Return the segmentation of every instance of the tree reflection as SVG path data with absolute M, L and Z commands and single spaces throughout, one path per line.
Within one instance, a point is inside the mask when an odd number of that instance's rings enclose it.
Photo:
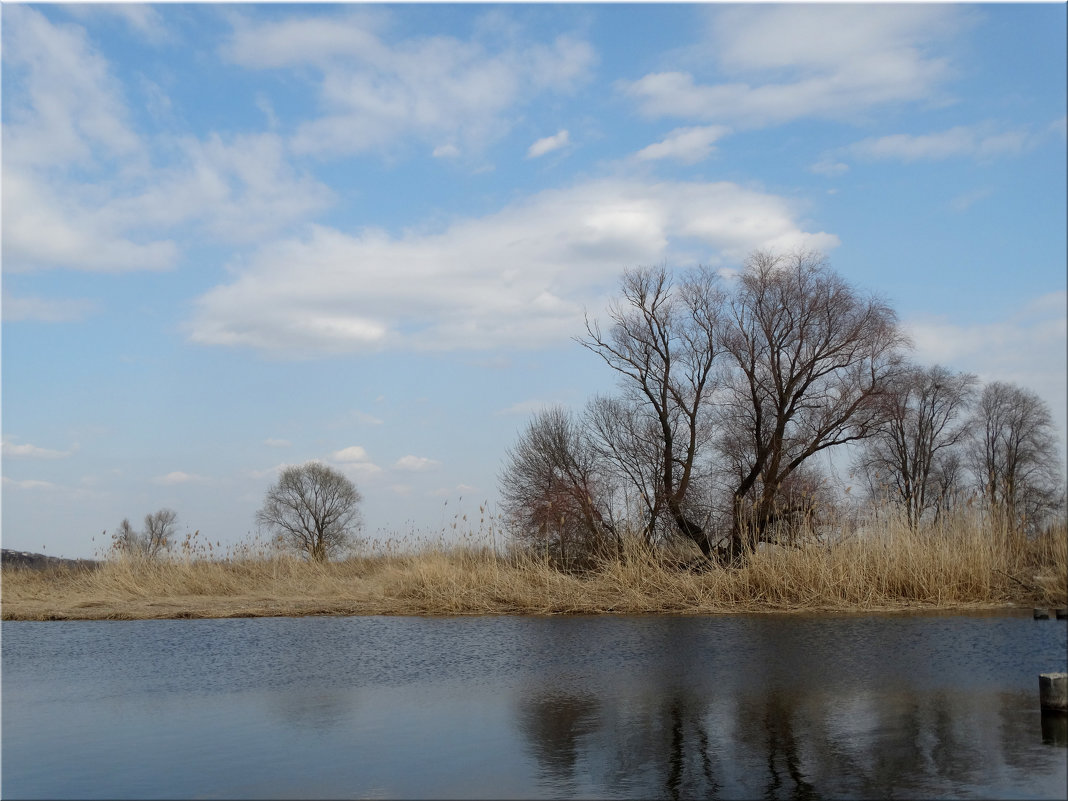
M 619 709 L 605 710 L 606 703 L 591 695 L 567 694 L 556 690 L 525 696 L 520 703 L 519 725 L 553 790 L 559 792 L 573 791 L 578 775 L 588 776 L 599 786 L 612 788 L 622 794 L 632 794 L 636 788 L 673 799 L 688 798 L 716 798 L 720 790 L 708 728 L 695 697 L 678 690 L 657 695 L 652 708 L 639 706 L 621 714 Z
M 600 727 L 600 702 L 590 695 L 575 695 L 554 691 L 542 694 L 525 696 L 520 703 L 520 728 L 532 748 L 541 768 L 549 777 L 553 784 L 568 786 L 573 784 L 582 738 Z
M 788 700 L 782 692 L 774 691 L 767 697 L 763 719 L 763 723 L 766 734 L 767 749 L 768 783 L 763 795 L 766 799 L 777 799 L 782 797 L 783 778 L 780 767 L 784 767 L 791 783 L 788 797 L 797 801 L 809 801 L 820 797 L 813 786 L 805 777 L 801 769 L 796 739 L 794 735 L 793 722 L 796 701 Z
M 356 692 L 352 690 L 340 690 L 329 689 L 317 691 L 303 691 L 272 693 L 268 705 L 269 710 L 276 715 L 288 726 L 294 729 L 315 732 L 323 732 L 335 728 L 353 717 L 356 704 Z
M 1038 733 L 1026 729 L 1036 715 L 1021 713 L 1017 694 L 866 692 L 849 696 L 831 691 L 797 693 L 774 687 L 761 694 L 744 694 L 719 704 L 709 693 L 697 693 L 676 684 L 652 682 L 635 691 L 621 688 L 572 693 L 550 690 L 525 694 L 519 702 L 519 726 L 552 793 L 573 794 L 591 786 L 622 797 L 715 798 L 725 795 L 811 801 L 823 797 L 881 798 L 895 796 L 933 797 L 966 788 L 981 788 L 986 774 L 1008 771 L 1024 783 Z
M 666 702 L 666 715 L 671 725 L 670 745 L 667 750 L 668 775 L 665 780 L 665 788 L 669 797 L 674 800 L 682 798 L 697 797 L 716 798 L 721 787 L 714 776 L 708 732 L 701 715 L 695 713 L 695 707 L 691 699 L 684 698 L 681 693 L 675 692 Z

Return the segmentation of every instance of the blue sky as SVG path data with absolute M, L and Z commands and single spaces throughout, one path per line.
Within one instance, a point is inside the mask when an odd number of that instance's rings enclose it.
M 605 367 L 571 340 L 583 331 L 583 314 L 600 317 L 624 267 L 708 264 L 730 275 L 755 248 L 818 247 L 854 285 L 889 299 L 916 344 L 915 359 L 1029 386 L 1050 404 L 1064 441 L 1066 405 L 1066 5 L 252 5 L 7 5 L 3 6 L 2 536 L 4 546 L 72 557 L 93 555 L 104 531 L 167 505 L 178 512 L 180 528 L 231 545 L 254 533 L 254 514 L 280 465 L 322 459 L 353 477 L 364 496 L 365 536 L 383 538 L 478 526 L 481 505 L 493 512 L 504 455 L 533 410 L 551 402 L 575 407 L 615 384 Z

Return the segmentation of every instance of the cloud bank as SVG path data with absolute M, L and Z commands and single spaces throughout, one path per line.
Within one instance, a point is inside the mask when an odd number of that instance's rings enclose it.
M 930 45 L 948 37 L 962 24 L 960 12 L 948 7 L 919 5 L 833 5 L 820 6 L 802 5 L 763 5 L 726 7 L 715 11 L 702 52 L 712 53 L 719 73 L 726 81 L 704 83 L 691 72 L 673 71 L 650 73 L 637 80 L 620 82 L 619 89 L 637 103 L 640 112 L 649 117 L 677 117 L 726 122 L 745 127 L 762 127 L 807 117 L 836 118 L 856 117 L 874 106 L 932 98 L 951 71 L 947 58 L 929 54 Z
M 353 234 L 313 225 L 306 236 L 270 243 L 235 268 L 237 278 L 198 297 L 188 329 L 191 340 L 206 345 L 245 346 L 285 356 L 300 357 L 390 349 L 440 350 L 539 346 L 566 338 L 581 330 L 585 308 L 601 305 L 625 267 L 667 261 L 673 264 L 739 263 L 752 249 L 807 246 L 827 251 L 839 243 L 834 234 L 804 231 L 794 207 L 782 198 L 729 183 L 648 182 L 609 179 L 543 192 L 486 217 L 458 220 L 437 233 L 411 232 L 396 236 L 374 229 Z

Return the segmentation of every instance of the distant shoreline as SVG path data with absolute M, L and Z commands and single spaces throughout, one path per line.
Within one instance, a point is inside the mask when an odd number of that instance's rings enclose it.
M 4 567 L 14 567 L 41 570 L 56 568 L 97 568 L 103 563 L 99 560 L 87 559 L 74 559 L 51 556 L 39 553 L 3 548 L 0 552 L 0 564 Z
M 510 616 L 544 617 L 579 616 L 629 616 L 672 617 L 776 614 L 807 615 L 867 615 L 993 612 L 1017 609 L 1030 611 L 1031 603 L 969 604 L 952 604 L 937 606 L 904 603 L 896 606 L 791 608 L 787 607 L 749 607 L 690 609 L 672 611 L 631 609 L 617 610 L 519 610 L 508 608 L 467 611 L 434 612 L 387 608 L 375 605 L 312 603 L 300 605 L 248 605 L 238 602 L 227 606 L 174 603 L 146 602 L 113 607 L 62 609 L 50 605 L 44 610 L 20 602 L 3 604 L 2 622 L 84 621 L 200 620 L 243 619 L 281 617 L 351 617 L 374 616 L 442 618 Z

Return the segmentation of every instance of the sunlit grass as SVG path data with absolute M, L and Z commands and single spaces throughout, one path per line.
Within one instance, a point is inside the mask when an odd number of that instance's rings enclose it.
M 891 514 L 884 514 L 830 543 L 814 540 L 799 547 L 762 546 L 740 567 L 707 566 L 697 571 L 679 567 L 679 553 L 646 547 L 636 538 L 628 538 L 622 554 L 580 574 L 560 571 L 542 554 L 501 546 L 506 540 L 492 521 L 464 534 L 459 528 L 418 539 L 371 541 L 346 559 L 311 564 L 268 543 L 252 542 L 226 551 L 198 542 L 195 535 L 164 560 L 111 557 L 97 569 L 3 569 L 3 619 L 218 617 L 325 614 L 477 615 L 485 614 L 714 613 L 738 611 L 873 610 L 1005 605 L 1009 603 L 1062 606 L 1068 601 L 1068 534 L 1062 525 L 1030 541 L 996 529 L 976 515 L 962 514 L 937 527 L 914 532 Z

